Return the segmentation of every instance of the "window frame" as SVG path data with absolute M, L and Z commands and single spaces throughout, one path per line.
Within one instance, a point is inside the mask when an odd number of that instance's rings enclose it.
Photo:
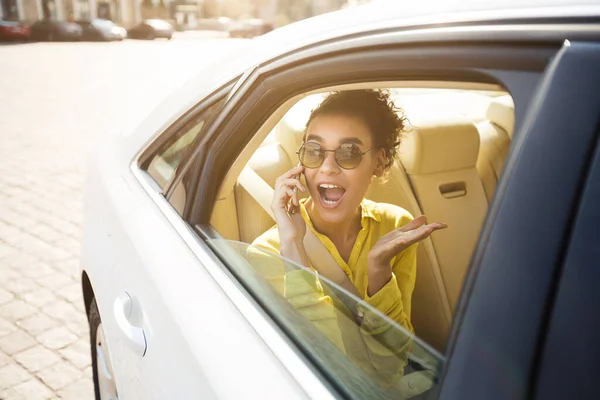
M 227 115 L 226 124 L 220 126 L 218 136 L 211 131 L 205 136 L 202 147 L 192 157 L 202 157 L 201 163 L 207 169 L 202 175 L 211 177 L 206 179 L 200 179 L 196 192 L 192 193 L 193 211 L 187 218 L 191 225 L 208 224 L 220 185 L 229 168 L 228 161 L 237 157 L 252 136 L 266 120 L 287 99 L 322 87 L 365 82 L 419 80 L 498 84 L 505 87 L 515 101 L 515 109 L 526 110 L 529 97 L 517 94 L 524 89 L 518 85 L 507 87 L 502 82 L 503 76 L 512 73 L 508 68 L 511 64 L 506 54 L 496 58 L 502 59 L 504 69 L 490 69 L 491 63 L 479 54 L 473 54 L 468 52 L 482 47 L 477 44 L 460 54 L 456 47 L 450 48 L 444 44 L 436 46 L 427 45 L 417 48 L 398 45 L 353 52 L 329 53 L 303 64 L 282 65 L 273 71 L 267 66 L 258 69 L 256 74 L 250 78 L 240 97 L 227 105 L 237 110 Z M 540 74 L 560 45 L 551 48 L 545 47 L 537 48 L 540 54 L 534 55 L 530 49 L 515 46 L 529 62 L 518 64 L 522 59 L 514 56 L 512 66 L 516 72 Z M 416 69 L 413 63 L 428 60 L 433 67 Z M 522 124 L 523 112 L 515 112 L 515 130 Z M 441 59 L 446 62 L 454 58 L 454 65 L 445 65 L 450 71 L 435 65 Z M 411 68 L 401 69 L 395 63 L 399 61 L 407 62 L 410 57 Z M 226 152 L 229 156 L 226 162 L 215 157 L 220 152 Z M 347 64 L 355 65 L 354 70 L 340 72 L 340 68 Z M 524 88 L 525 92 L 533 92 L 532 84 Z M 524 76 L 520 83 L 527 85 L 529 78 Z M 433 58 L 437 52 L 444 53 L 443 57 Z M 230 135 L 233 131 L 246 133 Z M 212 178 L 213 170 L 219 178 Z M 193 173 L 198 176 L 199 166 Z M 312 83 L 307 79 L 312 74 Z M 383 62 L 378 68 L 376 62 Z M 464 47 L 471 46 L 469 42 Z
M 168 199 L 174 185 L 180 177 L 181 171 L 188 162 L 190 156 L 197 143 L 201 138 L 207 132 L 210 125 L 218 116 L 223 110 L 239 78 L 239 76 L 214 91 L 192 107 L 183 113 L 171 124 L 162 130 L 139 152 L 134 161 L 134 165 L 142 171 L 153 183 L 156 188 L 160 188 L 159 192 L 164 195 Z M 200 132 L 189 147 L 182 159 L 177 165 L 171 178 L 163 188 L 147 169 L 157 153 L 166 151 L 168 147 L 176 141 L 177 134 L 190 128 L 202 115 L 205 112 L 220 101 L 223 101 L 221 109 L 205 122 Z
M 225 177 L 227 170 L 223 165 L 215 165 L 214 155 L 220 152 L 229 154 L 229 160 L 234 159 L 233 154 L 239 154 L 252 135 L 276 108 L 271 103 L 274 97 L 279 96 L 278 105 L 297 94 L 315 89 L 320 86 L 331 86 L 336 84 L 376 81 L 410 80 L 427 79 L 475 82 L 504 83 L 497 77 L 511 73 L 507 70 L 511 65 L 515 71 L 532 73 L 541 75 L 548 62 L 561 45 L 556 42 L 555 46 L 535 46 L 537 53 L 521 47 L 521 53 L 510 60 L 503 58 L 502 69 L 494 70 L 498 76 L 486 75 L 484 69 L 473 66 L 484 64 L 486 59 L 479 54 L 461 54 L 467 59 L 467 63 L 450 65 L 451 72 L 435 67 L 421 74 L 413 68 L 398 71 L 398 66 L 392 63 L 401 58 L 405 60 L 406 50 L 411 51 L 418 50 L 421 54 L 417 56 L 421 61 L 432 54 L 422 54 L 423 49 L 442 52 L 449 58 L 459 58 L 456 47 L 449 52 L 448 47 L 425 45 L 421 48 L 407 48 L 399 45 L 391 51 L 397 50 L 399 57 L 392 60 L 380 51 L 390 51 L 389 45 L 376 50 L 369 56 L 364 55 L 369 51 L 343 52 L 341 56 L 347 65 L 351 59 L 355 70 L 340 74 L 339 65 L 322 67 L 341 54 L 332 52 L 315 58 L 305 64 L 283 64 L 275 70 L 270 70 L 268 65 L 260 67 L 255 75 L 249 81 L 238 99 L 238 104 L 232 102 L 229 106 L 237 108 L 233 115 L 228 115 L 226 123 L 219 127 L 219 137 L 207 136 L 202 155 L 202 163 L 208 166 L 203 175 L 204 185 L 200 182 L 194 204 L 204 203 L 209 208 L 214 204 L 210 196 L 216 195 L 219 181 Z M 190 222 L 203 239 L 219 238 L 218 233 L 207 224 L 210 219 L 210 211 L 204 210 L 205 214 L 192 214 Z M 311 82 L 306 68 L 312 61 L 330 72 L 320 75 Z M 513 97 L 517 104 L 521 104 L 525 111 L 530 98 L 526 96 Z M 281 88 L 282 84 L 291 86 L 290 82 L 296 83 L 301 89 L 290 90 Z M 531 95 L 538 80 L 529 78 L 533 83 L 524 90 Z M 470 42 L 463 45 L 471 50 L 482 47 Z M 375 60 L 384 60 L 382 68 L 376 68 Z M 219 172 L 219 179 L 209 179 L 214 171 Z M 511 94 L 520 89 L 516 87 L 506 87 Z M 214 193 L 208 193 L 206 189 L 212 183 Z M 370 69 L 366 72 L 359 69 L 357 64 Z M 518 126 L 523 116 L 518 114 L 516 118 Z M 506 45 L 513 51 L 516 46 L 512 43 Z M 233 144 L 227 142 L 227 138 L 234 138 Z M 249 132 L 246 137 L 238 132 Z M 294 80 L 291 75 L 303 78 Z M 318 365 L 312 364 L 313 368 L 320 369 Z M 194 210 L 201 210 L 199 206 L 194 206 Z M 529 59 L 527 63 L 522 62 L 523 58 Z M 225 264 L 221 263 L 222 267 L 228 269 Z M 256 119 L 248 118 L 253 114 Z M 318 372 L 323 378 L 323 371 Z M 447 62 L 439 64 L 448 66 Z M 338 389 L 338 394 L 344 392 Z M 245 282 L 238 282 L 243 286 Z M 245 104 L 239 104 L 243 100 Z

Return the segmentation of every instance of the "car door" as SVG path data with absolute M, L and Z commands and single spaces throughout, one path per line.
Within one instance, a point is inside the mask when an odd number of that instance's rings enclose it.
M 174 316 L 179 314 L 169 310 L 182 306 L 178 302 L 185 301 L 186 294 L 177 300 L 163 297 L 157 283 L 165 283 L 169 285 L 168 293 L 192 293 L 194 288 L 175 285 L 177 276 L 168 277 L 171 273 L 184 274 L 200 270 L 199 263 L 162 213 L 158 212 L 154 202 L 142 188 L 127 166 L 121 175 L 115 179 L 112 190 L 119 197 L 114 200 L 118 206 L 109 229 L 114 251 L 116 255 L 112 275 L 112 296 L 107 307 L 101 311 L 106 330 L 106 336 L 120 397 L 127 398 L 182 398 L 189 392 L 210 396 L 211 389 L 204 374 L 193 356 Z M 210 106 L 191 122 L 189 128 L 176 137 L 160 144 L 150 161 L 147 170 L 148 177 L 159 189 L 165 186 L 191 143 L 201 132 L 210 115 L 217 113 L 222 105 L 209 99 Z M 157 253 L 151 252 L 152 248 L 162 250 Z
M 108 228 L 115 253 L 112 281 L 113 297 L 99 310 L 106 328 L 105 337 L 110 353 L 119 396 L 125 398 L 181 399 L 193 397 L 212 398 L 242 398 L 247 395 L 257 398 L 302 398 L 303 393 L 289 373 L 273 362 L 274 358 L 260 338 L 241 316 L 238 306 L 234 304 L 204 267 L 212 258 L 181 218 L 176 208 L 167 202 L 163 194 L 189 147 L 199 138 L 214 116 L 219 114 L 230 87 L 204 101 L 146 148 L 149 153 L 147 161 L 127 161 L 119 176 L 115 177 L 113 190 L 115 211 Z M 267 386 L 259 377 L 263 375 L 274 381 Z M 184 200 L 186 192 L 177 192 Z M 290 392 L 290 385 L 297 388 Z
M 439 79 L 458 77 L 472 79 L 480 73 L 492 76 L 510 91 L 516 103 L 516 137 L 506 169 L 488 215 L 463 293 L 446 354 L 448 361 L 440 386 L 426 394 L 427 398 L 527 398 L 531 392 L 530 381 L 537 368 L 536 351 L 544 339 L 543 327 L 546 309 L 554 296 L 551 283 L 562 249 L 560 242 L 569 229 L 568 217 L 580 190 L 578 183 L 583 173 L 590 147 L 596 138 L 597 108 L 580 107 L 594 95 L 597 83 L 592 72 L 597 68 L 593 45 L 573 42 L 561 43 L 570 32 L 553 32 L 550 39 L 529 49 L 513 47 L 507 42 L 492 40 L 493 46 L 454 46 L 450 52 L 448 48 L 415 45 L 414 52 L 387 48 L 376 56 L 367 50 L 327 57 L 314 48 L 305 51 L 314 58 L 312 63 L 300 64 L 295 71 L 283 60 L 265 66 L 249 79 L 248 90 L 242 94 L 249 105 L 231 103 L 237 110 L 224 126 L 195 153 L 202 162 L 195 169 L 203 174 L 194 193 L 194 205 L 186 216 L 206 240 L 218 240 L 219 236 L 210 226 L 212 201 L 231 164 L 232 154 L 239 154 L 251 138 L 239 132 L 254 132 L 277 102 L 286 98 L 278 89 L 289 94 L 301 89 L 371 79 L 416 79 L 421 74 Z M 584 74 L 575 73 L 575 67 L 589 65 Z M 567 126 L 572 120 L 562 119 L 566 115 L 574 116 L 577 126 Z M 288 57 L 300 63 L 303 56 L 301 52 Z M 353 71 L 344 73 L 341 65 L 353 65 Z M 522 31 L 523 44 L 532 37 Z M 271 82 L 262 77 L 270 74 L 275 76 Z M 589 87 L 583 94 L 574 88 Z M 566 131 L 573 132 L 572 136 L 565 136 Z M 552 183 L 560 179 L 560 187 Z
M 598 200 L 600 196 L 600 149 L 596 141 L 589 172 L 582 181 L 581 200 L 573 219 L 572 233 L 569 239 L 562 269 L 557 278 L 557 292 L 555 302 L 549 314 L 546 340 L 541 351 L 539 374 L 536 380 L 536 399 L 554 398 L 568 398 L 589 399 L 597 397 L 597 389 L 595 385 L 595 373 L 600 352 L 597 340 L 600 330 L 600 315 L 597 311 L 600 306 L 600 293 L 598 289 L 600 267 L 600 240 L 597 227 L 600 222 L 600 208 Z
M 534 98 L 535 106 L 531 108 L 507 162 L 507 170 L 488 215 L 463 293 L 459 316 L 455 324 L 441 398 L 527 398 L 533 394 L 537 371 L 546 367 L 540 361 L 540 348 L 547 341 L 548 317 L 554 303 L 560 274 L 566 253 L 566 244 L 570 241 L 575 215 L 598 136 L 600 101 L 597 91 L 600 87 L 597 70 L 600 65 L 600 45 L 596 43 L 566 41 L 548 67 Z

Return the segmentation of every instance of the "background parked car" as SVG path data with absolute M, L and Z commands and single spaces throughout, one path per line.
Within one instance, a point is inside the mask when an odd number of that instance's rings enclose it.
M 249 19 L 245 20 L 235 21 L 230 24 L 229 33 L 230 37 L 237 37 L 250 38 L 264 34 L 273 30 L 273 26 L 265 21 L 258 19 Z
M 19 21 L 0 21 L 0 41 L 24 41 L 29 39 L 30 35 L 30 30 L 28 26 L 23 23 Z
M 171 40 L 174 30 L 173 26 L 168 22 L 163 20 L 155 19 L 149 19 L 151 20 L 146 20 L 127 31 L 128 37 L 133 38 L 141 39 L 152 40 L 156 38 L 165 38 Z
M 94 19 L 90 20 L 80 20 L 75 22 L 83 29 L 82 40 L 97 40 L 104 41 L 123 40 L 127 35 L 126 29 L 117 25 L 113 21 L 102 19 Z
M 32 40 L 45 41 L 57 41 L 61 40 L 68 41 L 77 41 L 81 39 L 83 30 L 78 24 L 66 21 L 50 20 L 41 20 L 36 22 L 30 27 Z

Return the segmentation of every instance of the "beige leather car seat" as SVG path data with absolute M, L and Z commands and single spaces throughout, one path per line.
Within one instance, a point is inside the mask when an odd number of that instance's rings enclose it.
M 477 128 L 480 136 L 480 148 L 476 166 L 483 184 L 489 204 L 492 200 L 498 181 L 499 181 L 510 146 L 514 127 L 514 105 L 510 95 L 504 95 L 495 98 L 490 104 L 486 114 L 487 120 L 477 124 Z
M 284 119 L 276 125 L 273 132 L 275 141 L 261 147 L 256 151 L 248 162 L 247 167 L 251 169 L 273 188 L 277 178 L 297 164 L 298 160 L 296 152 L 302 142 L 303 131 L 294 130 Z M 234 188 L 239 225 L 240 241 L 250 243 L 268 229 L 274 225 L 274 221 L 238 182 Z M 302 198 L 306 194 L 300 193 L 298 197 Z
M 239 182 L 235 185 L 234 190 L 240 239 L 243 242 L 250 243 L 273 225 L 274 221 L 252 197 L 248 193 Z M 272 143 L 260 148 L 254 153 L 247 166 L 252 169 L 265 181 L 272 187 L 274 187 L 275 179 L 291 168 L 292 162 L 288 155 L 278 143 Z
M 443 350 L 451 326 L 452 314 L 446 289 L 442 278 L 438 261 L 431 238 L 427 238 L 419 244 L 417 252 L 417 277 L 412 299 L 411 322 L 418 337 L 439 350 Z M 374 201 L 393 204 L 404 208 L 414 216 L 418 216 L 423 214 L 411 188 L 411 184 L 401 163 L 397 160 L 382 179 L 375 179 L 369 188 L 366 197 Z
M 451 324 L 451 313 L 431 239 L 428 239 L 419 246 L 418 255 L 418 275 L 412 305 L 412 322 L 418 336 L 437 349 L 442 350 Z M 304 132 L 300 127 L 289 123 L 284 118 L 274 130 L 275 143 L 265 146 L 254 154 L 247 166 L 252 169 L 273 188 L 275 179 L 297 163 L 296 152 L 301 145 Z M 367 195 L 371 200 L 391 203 L 405 208 L 414 215 L 421 215 L 418 203 L 411 190 L 410 184 L 401 164 L 397 161 L 390 170 L 385 180 L 374 179 Z M 273 221 L 268 215 L 248 194 L 239 183 L 236 187 L 236 197 L 240 218 L 240 230 L 241 240 L 249 242 L 273 225 Z
M 430 221 L 440 220 L 450 224 L 449 235 L 440 232 L 420 244 L 417 257 L 417 279 L 412 304 L 412 322 L 417 335 L 438 350 L 442 351 L 451 325 L 453 310 L 457 301 L 469 260 L 477 239 L 481 223 L 487 210 L 487 201 L 475 166 L 479 145 L 479 136 L 473 124 L 463 119 L 445 119 L 447 120 L 420 124 L 419 129 L 408 134 L 401 149 L 403 161 L 413 167 L 408 175 L 399 160 L 392 167 L 384 180 L 374 179 L 366 197 L 375 201 L 391 203 L 403 207 L 414 215 L 427 214 Z M 247 166 L 253 170 L 273 188 L 277 177 L 298 163 L 296 152 L 302 142 L 303 132 L 299 127 L 287 123 L 284 117 L 273 131 L 275 142 L 262 147 L 254 154 Z M 251 242 L 274 224 L 273 220 L 244 189 L 239 183 L 235 188 L 235 194 L 240 228 L 240 239 L 245 242 Z M 434 184 L 439 181 L 443 184 L 463 183 L 469 193 L 453 193 L 457 197 L 446 198 L 438 193 L 432 200 L 428 195 L 440 190 Z M 429 164 L 437 159 L 440 168 L 434 170 L 432 176 L 422 176 L 421 161 L 426 168 Z M 411 164 L 407 155 L 413 152 L 416 156 Z M 444 186 L 444 194 L 448 197 L 448 186 Z M 413 188 L 418 195 L 426 195 L 425 199 L 414 195 Z M 440 241 L 435 239 L 437 235 L 443 235 Z M 437 135 L 448 133 L 447 137 Z M 452 236 L 458 233 L 462 238 Z M 438 254 L 438 246 L 442 253 Z
M 432 235 L 432 239 L 451 310 L 455 309 L 461 290 L 470 259 L 478 238 L 481 226 L 487 211 L 488 203 L 476 166 L 479 149 L 479 134 L 473 123 L 465 119 L 457 117 L 445 117 L 435 120 L 411 121 L 415 128 L 405 136 L 400 148 L 400 158 L 409 177 L 413 190 L 422 210 L 430 222 L 440 221 L 448 224 L 448 228 Z

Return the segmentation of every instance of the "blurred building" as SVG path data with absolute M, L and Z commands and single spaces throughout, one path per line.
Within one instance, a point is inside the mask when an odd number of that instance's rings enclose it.
M 0 18 L 8 20 L 21 20 L 29 23 L 43 19 L 71 20 L 95 18 L 103 18 L 108 19 L 127 27 L 131 26 L 142 20 L 142 15 L 141 10 L 142 0 L 0 0 Z
M 19 20 L 30 22 L 46 18 L 63 20 L 73 19 L 106 18 L 128 28 L 147 18 L 159 18 L 173 20 L 181 29 L 193 29 L 200 26 L 197 21 L 220 18 L 231 19 L 260 18 L 276 27 L 317 15 L 365 3 L 371 0 L 0 0 L 0 18 L 10 20 Z
M 204 0 L 205 16 L 210 18 L 219 17 L 227 17 L 233 19 L 258 18 L 262 19 L 270 23 L 274 26 L 281 26 L 293 22 L 328 12 L 335 11 L 345 7 L 351 2 L 362 1 L 365 0 Z

